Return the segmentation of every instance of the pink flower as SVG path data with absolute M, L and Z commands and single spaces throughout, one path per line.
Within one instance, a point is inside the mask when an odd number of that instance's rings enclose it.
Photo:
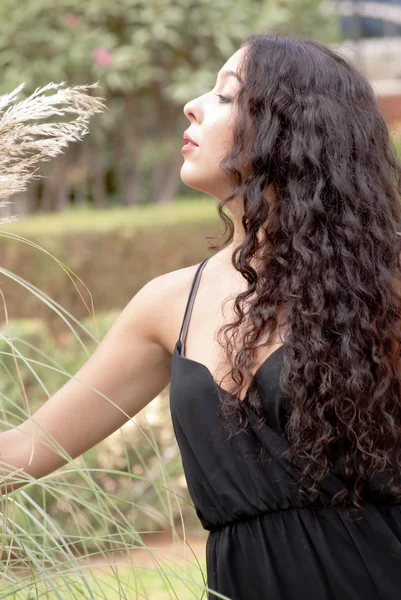
M 103 67 L 107 67 L 111 65 L 112 59 L 112 55 L 110 51 L 103 47 L 96 47 L 92 52 L 92 56 L 97 63 L 98 64 Z
M 67 13 L 69 14 L 64 15 L 63 20 L 65 26 L 69 28 L 75 28 L 79 25 L 80 21 L 80 17 L 76 14 L 72 13 Z

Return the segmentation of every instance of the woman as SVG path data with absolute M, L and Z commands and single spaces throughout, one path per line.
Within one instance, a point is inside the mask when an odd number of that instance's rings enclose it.
M 39 478 L 66 463 L 40 441 L 46 430 L 75 458 L 133 417 L 170 383 L 171 414 L 189 488 L 200 522 L 210 533 L 207 544 L 208 587 L 234 600 L 398 599 L 401 587 L 401 489 L 399 484 L 401 440 L 400 377 L 396 368 L 400 354 L 400 264 L 396 230 L 400 221 L 401 167 L 394 154 L 386 126 L 377 108 L 374 93 L 365 78 L 334 51 L 314 41 L 259 34 L 250 36 L 221 69 L 214 89 L 184 107 L 190 125 L 186 133 L 195 144 L 183 148 L 182 180 L 189 186 L 219 198 L 221 217 L 229 223 L 221 207 L 228 206 L 234 225 L 227 240 L 210 259 L 151 280 L 130 301 L 85 366 L 29 419 L 17 428 L 0 434 L 2 460 Z

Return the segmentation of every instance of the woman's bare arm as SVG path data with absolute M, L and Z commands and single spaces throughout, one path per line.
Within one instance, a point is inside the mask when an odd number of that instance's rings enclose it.
M 166 317 L 166 306 L 172 299 L 172 283 L 178 279 L 170 273 L 153 279 L 142 288 L 125 307 L 90 358 L 74 376 L 28 419 L 16 428 L 0 433 L 0 494 L 20 487 L 24 484 L 1 483 L 4 462 L 24 471 L 35 478 L 39 478 L 59 468 L 68 462 L 55 450 L 39 441 L 46 438 L 46 432 L 52 436 L 73 459 L 92 447 L 115 431 L 147 405 L 168 385 L 170 378 L 171 355 L 160 342 L 160 319 Z M 111 400 L 116 406 L 104 398 L 102 394 Z M 53 445 L 50 439 L 47 444 Z

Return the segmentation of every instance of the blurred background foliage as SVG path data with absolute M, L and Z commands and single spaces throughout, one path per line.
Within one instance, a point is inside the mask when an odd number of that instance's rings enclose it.
M 9 322 L 1 315 L 0 362 L 0 431 L 20 424 L 81 368 L 132 296 L 148 281 L 161 274 L 201 261 L 205 256 L 205 238 L 224 233 L 217 216 L 216 201 L 186 187 L 180 180 L 182 134 L 189 124 L 182 110 L 186 102 L 213 87 L 218 70 L 249 34 L 261 30 L 308 36 L 328 44 L 342 42 L 339 18 L 322 0 L 115 0 L 111 4 L 100 0 L 2 0 L 0 7 L 0 94 L 8 93 L 25 81 L 24 96 L 47 83 L 65 81 L 70 86 L 100 81 L 99 95 L 106 97 L 108 110 L 96 118 L 87 137 L 39 170 L 46 177 L 31 183 L 27 192 L 11 198 L 10 214 L 20 214 L 20 221 L 4 227 L 0 234 L 0 286 L 5 298 Z M 187 490 L 169 411 L 169 387 L 140 413 L 109 438 L 57 472 L 13 495 L 17 500 L 13 519 L 23 530 L 8 532 L 2 538 L 16 564 L 34 569 L 36 579 L 47 559 L 32 567 L 33 540 L 43 535 L 41 546 L 54 557 L 66 545 L 80 555 L 132 545 L 142 532 L 183 529 L 203 535 Z M 44 509 L 58 532 L 49 540 L 39 527 Z M 401 137 L 394 136 L 394 141 L 401 157 Z M 9 576 L 9 590 L 20 579 Z M 17 352 L 17 359 L 9 344 L 10 335 Z M 26 408 L 23 389 L 30 404 Z M 83 482 L 82 469 L 88 470 Z
M 33 184 L 17 201 L 19 212 L 28 214 L 64 210 L 68 205 L 79 206 L 86 204 L 98 208 L 117 204 L 130 206 L 148 203 L 171 203 L 184 190 L 180 178 L 182 135 L 188 124 L 182 110 L 186 102 L 213 87 L 217 72 L 248 34 L 264 26 L 273 31 L 285 30 L 290 33 L 302 33 L 329 42 L 339 40 L 338 15 L 328 12 L 321 0 L 116 0 L 110 4 L 100 0 L 84 2 L 76 0 L 3 0 L 0 4 L 0 93 L 8 93 L 23 81 L 27 84 L 23 93 L 28 94 L 51 81 L 66 81 L 70 86 L 100 81 L 101 88 L 98 94 L 107 98 L 108 111 L 97 119 L 86 139 L 43 167 L 43 173 L 49 177 Z

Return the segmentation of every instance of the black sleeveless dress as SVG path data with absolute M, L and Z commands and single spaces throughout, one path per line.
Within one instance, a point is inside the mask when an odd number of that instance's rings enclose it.
M 257 388 L 268 416 L 268 423 L 261 431 L 255 428 L 256 414 L 244 397 L 244 405 L 252 430 L 246 434 L 241 433 L 228 442 L 218 415 L 217 385 L 206 365 L 185 357 L 184 344 L 194 300 L 206 259 L 198 267 L 188 300 L 180 335 L 172 356 L 170 391 L 170 408 L 175 435 L 179 446 L 189 492 L 203 528 L 209 531 L 206 549 L 207 580 L 209 588 L 232 600 L 401 600 L 401 506 L 382 488 L 380 479 L 373 480 L 365 506 L 365 516 L 359 521 L 352 521 L 330 508 L 300 502 L 294 488 L 294 477 L 288 459 L 288 445 L 283 436 L 290 405 L 277 384 L 285 347 L 280 347 L 269 356 L 255 374 Z M 327 479 L 322 494 L 333 494 L 342 488 L 341 470 L 334 470 Z M 254 451 L 261 441 L 267 459 L 256 461 Z M 208 598 L 215 600 L 220 597 L 209 591 Z

